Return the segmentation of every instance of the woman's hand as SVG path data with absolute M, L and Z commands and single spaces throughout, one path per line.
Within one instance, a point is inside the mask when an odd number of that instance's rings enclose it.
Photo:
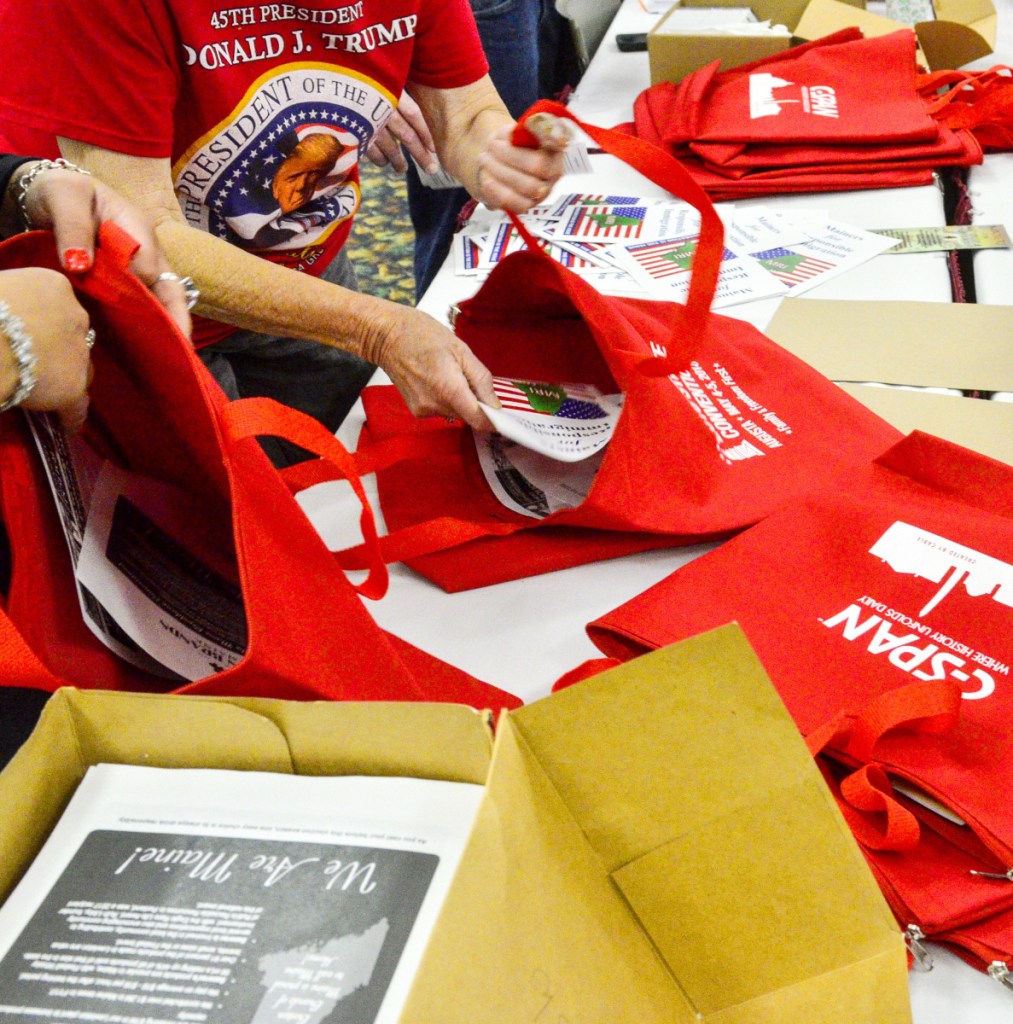
M 398 105 L 384 125 L 374 136 L 366 152 L 367 158 L 377 166 L 383 167 L 390 163 L 399 174 L 407 170 L 407 165 L 402 145 L 425 172 L 435 173 L 439 166 L 432 135 L 419 107 L 408 93 L 403 92 Z
M 84 424 L 88 406 L 87 390 L 91 375 L 90 353 L 87 339 L 89 320 L 87 313 L 76 300 L 73 288 L 67 278 L 55 271 L 37 267 L 0 271 L 0 296 L 13 316 L 18 318 L 31 341 L 36 363 L 36 383 L 29 396 L 21 405 L 25 409 L 58 413 L 64 430 L 74 433 Z M 0 400 L 6 400 L 15 390 L 18 380 L 18 367 L 8 344 L 0 344 Z
M 178 279 L 159 280 L 160 275 L 173 271 L 155 237 L 153 227 L 147 215 L 114 190 L 92 176 L 53 167 L 38 173 L 32 181 L 25 198 L 25 205 L 32 227 L 53 229 L 62 265 L 73 274 L 87 271 L 93 263 L 95 241 L 99 225 L 104 221 L 112 221 L 129 234 L 140 246 L 129 265 L 134 274 L 150 288 L 183 332 L 190 336 L 191 324 L 184 288 Z M 29 163 L 18 168 L 9 189 L 18 191 L 20 178 L 37 164 Z
M 487 207 L 521 213 L 544 201 L 563 172 L 563 159 L 568 139 L 566 131 L 547 133 L 539 137 L 539 148 L 533 149 L 515 146 L 512 141 L 513 126 L 501 126 L 491 137 L 484 152 L 479 156 L 478 171 L 478 197 Z
M 500 404 L 493 390 L 491 374 L 464 343 L 432 317 L 410 307 L 392 306 L 396 311 L 379 340 L 368 349 L 367 358 L 381 366 L 398 388 L 413 414 L 420 417 L 436 415 L 459 418 L 475 429 L 486 431 L 492 429 L 478 402 L 498 408 Z

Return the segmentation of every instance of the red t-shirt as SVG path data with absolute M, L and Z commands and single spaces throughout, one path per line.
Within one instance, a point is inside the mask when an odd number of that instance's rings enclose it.
M 142 157 L 171 158 L 174 189 L 188 223 L 273 261 L 319 276 L 348 236 L 360 198 L 358 160 L 376 130 L 385 123 L 407 81 L 448 89 L 473 83 L 488 71 L 471 12 L 466 0 L 365 0 L 343 5 L 325 0 L 229 7 L 191 0 L 97 0 L 36 3 L 31 0 L 12 0 L 0 6 L 0 55 L 6 83 L 0 110 L 0 134 L 10 151 L 56 156 L 55 135 Z M 200 345 L 226 336 L 232 327 L 204 319 L 195 324 L 195 339 Z

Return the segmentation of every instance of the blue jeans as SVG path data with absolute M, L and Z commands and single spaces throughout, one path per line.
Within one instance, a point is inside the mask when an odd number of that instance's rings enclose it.
M 261 334 L 240 329 L 218 342 L 197 350 L 199 355 L 229 399 L 256 396 L 267 396 L 316 418 L 332 431 L 336 431 L 376 369 L 374 365 L 348 352 L 313 341 Z M 284 467 L 308 458 L 310 453 L 282 439 L 268 436 L 259 440 L 275 466 Z M 322 275 L 324 280 L 357 291 L 355 274 L 347 255 L 342 250 Z
M 490 70 L 490 77 L 512 116 L 516 118 L 544 94 L 539 78 L 540 65 L 554 60 L 560 21 L 551 0 L 471 0 L 471 5 Z M 425 292 L 446 257 L 459 213 L 470 197 L 465 189 L 433 190 L 423 186 L 413 164 L 409 161 L 407 184 L 410 217 L 415 233 L 414 267 L 417 299 Z

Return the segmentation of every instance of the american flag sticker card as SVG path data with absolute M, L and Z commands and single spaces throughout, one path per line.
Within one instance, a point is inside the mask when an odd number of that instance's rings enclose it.
M 478 275 L 482 256 L 481 236 L 473 236 L 458 232 L 453 238 L 452 244 L 455 274 L 459 276 Z
M 646 225 L 649 207 L 640 205 L 626 206 L 580 206 L 575 206 L 561 223 L 556 233 L 557 237 L 567 239 L 590 239 L 600 241 L 635 239 L 640 238 Z
M 801 251 L 801 247 L 788 247 L 780 246 L 774 248 L 751 253 L 752 257 L 758 261 L 766 270 L 792 289 L 818 279 L 830 271 L 836 268 L 837 264 L 831 261 L 813 256 Z
M 494 225 L 489 236 L 488 243 L 484 248 L 481 261 L 478 270 L 488 270 L 495 266 L 508 255 L 528 248 L 527 244 L 511 222 L 503 221 Z
M 834 221 L 806 222 L 808 237 L 799 243 L 750 252 L 766 270 L 789 288 L 789 294 L 796 295 L 852 269 L 897 244 L 897 240 Z
M 685 302 L 689 291 L 692 267 L 698 242 L 698 237 L 665 239 L 615 247 L 615 253 L 629 273 L 656 297 L 672 301 Z M 720 307 L 785 294 L 788 287 L 770 275 L 756 260 L 726 247 L 723 254 L 713 306 Z
M 643 206 L 650 205 L 650 201 L 636 196 L 577 193 L 568 193 L 560 197 L 551 204 L 544 215 L 552 219 L 557 219 L 566 217 L 572 213 L 574 207 L 583 206 Z
M 622 406 L 622 395 L 606 396 L 587 384 L 561 384 L 493 378 L 493 387 L 502 408 L 494 409 L 483 404 L 482 408 L 498 433 L 527 448 L 559 461 L 576 462 L 587 458 L 604 448 L 612 437 Z

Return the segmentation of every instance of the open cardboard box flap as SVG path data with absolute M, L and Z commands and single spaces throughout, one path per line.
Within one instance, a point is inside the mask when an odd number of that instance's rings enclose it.
M 924 60 L 931 71 L 957 68 L 988 55 L 994 50 L 998 17 L 990 0 L 933 0 L 936 17 L 934 21 L 917 23 L 914 28 Z M 792 28 L 796 37 L 805 40 L 813 40 L 851 26 L 858 26 L 866 37 L 884 35 L 905 27 L 892 19 L 864 10 L 858 10 L 841 0 L 810 0 L 800 18 Z
M 715 59 L 720 59 L 724 69 L 772 55 L 790 45 L 789 37 L 686 35 L 665 24 L 670 11 L 649 31 L 648 42 L 652 82 L 677 81 Z M 913 26 L 918 39 L 921 61 L 931 70 L 957 68 L 986 56 L 994 50 L 997 28 L 997 16 L 992 0 L 933 0 L 936 19 Z M 907 27 L 898 22 L 866 10 L 864 0 L 680 0 L 676 7 L 750 6 L 758 19 L 786 25 L 796 40 L 813 40 L 852 26 L 858 26 L 867 37 L 886 34 Z
M 804 744 L 739 628 L 730 625 L 645 657 L 508 715 L 500 721 L 490 767 L 488 722 L 471 710 L 441 705 L 313 704 L 60 691 L 49 703 L 37 730 L 0 778 L 0 861 L 4 894 L 40 844 L 88 765 L 100 761 L 323 773 L 408 774 L 486 783 L 486 793 L 471 839 L 402 1015 L 405 1024 L 519 1024 L 533 1020 L 735 1024 L 904 1024 L 910 1020 L 903 939 Z
M 1013 391 L 1013 364 L 1007 340 L 1013 335 L 1013 307 L 972 304 L 834 300 L 799 298 L 783 300 L 765 330 L 769 337 L 832 380 L 846 383 L 846 390 L 906 434 L 917 428 L 1013 464 L 1013 404 L 944 395 L 865 387 L 859 382 L 983 391 Z

